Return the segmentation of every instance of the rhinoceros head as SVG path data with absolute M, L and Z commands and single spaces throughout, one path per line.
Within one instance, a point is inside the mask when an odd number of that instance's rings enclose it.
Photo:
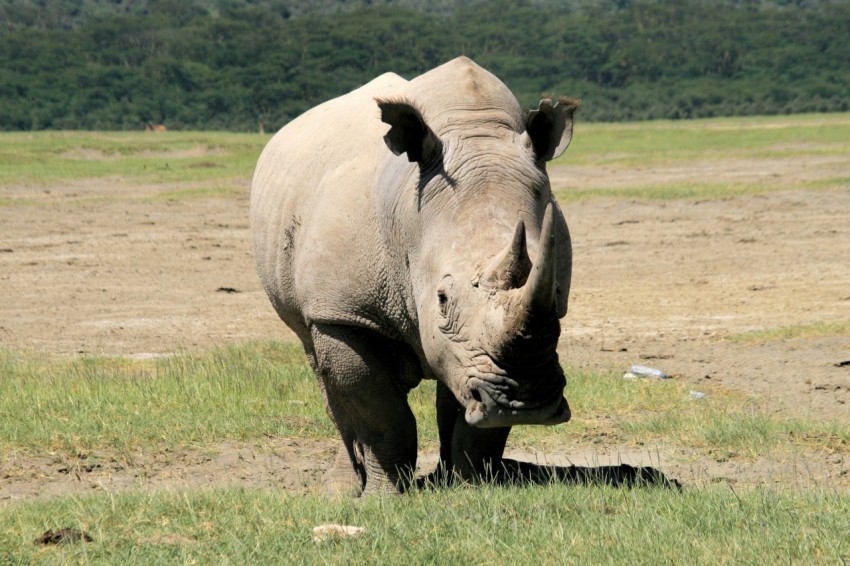
M 404 249 L 423 355 L 431 374 L 448 386 L 465 409 L 465 420 L 475 427 L 494 427 L 521 424 L 557 424 L 568 420 L 571 413 L 562 392 L 566 381 L 555 350 L 560 332 L 559 319 L 566 313 L 571 271 L 570 240 L 565 221 L 551 194 L 545 162 L 562 154 L 570 141 L 575 101 L 542 100 L 539 109 L 524 114 L 502 83 L 478 67 L 467 66 L 456 71 L 468 97 L 442 103 L 439 110 L 424 108 L 409 100 L 378 100 L 382 120 L 391 126 L 384 140 L 394 155 L 378 185 L 379 200 L 387 213 L 386 231 Z M 394 193 L 397 179 L 404 178 L 401 195 Z M 452 81 L 443 75 L 441 85 Z
M 435 327 L 422 333 L 423 348 L 430 365 L 440 379 L 446 382 L 466 409 L 465 418 L 470 425 L 484 427 L 523 424 L 556 424 L 570 419 L 570 412 L 563 394 L 565 379 L 556 350 L 560 332 L 559 313 L 566 308 L 564 283 L 557 281 L 557 241 L 554 228 L 554 210 L 551 204 L 546 207 L 537 245 L 536 261 L 532 262 L 528 254 L 526 228 L 523 220 L 518 221 L 513 237 L 505 249 L 494 255 L 484 267 L 470 272 L 457 267 L 442 276 L 434 291 L 433 309 L 423 304 L 419 313 L 429 321 L 436 321 Z M 420 317 L 422 329 L 428 328 Z

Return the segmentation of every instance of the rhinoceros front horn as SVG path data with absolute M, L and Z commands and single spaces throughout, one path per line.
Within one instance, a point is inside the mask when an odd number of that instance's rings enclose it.
M 541 231 L 537 259 L 532 268 L 527 281 L 523 289 L 523 303 L 529 312 L 545 312 L 550 310 L 554 307 L 555 295 L 556 265 L 556 247 L 554 230 L 553 209 L 552 204 L 548 204 L 545 211 Z

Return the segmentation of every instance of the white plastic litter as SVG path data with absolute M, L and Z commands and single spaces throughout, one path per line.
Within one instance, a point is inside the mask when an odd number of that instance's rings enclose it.
M 626 377 L 630 374 L 635 377 L 646 377 L 653 378 L 668 379 L 668 375 L 659 369 L 638 365 L 632 365 L 628 373 L 623 377 Z

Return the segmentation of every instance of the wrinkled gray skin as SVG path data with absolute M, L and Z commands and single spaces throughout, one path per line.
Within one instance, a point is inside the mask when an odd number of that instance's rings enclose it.
M 379 491 L 402 492 L 408 486 L 418 452 L 416 426 L 406 396 L 423 379 L 438 379 L 437 411 L 442 471 L 473 481 L 498 468 L 512 424 L 555 424 L 568 421 L 571 413 L 563 396 L 564 377 L 556 352 L 560 318 L 566 314 L 571 270 L 571 246 L 566 223 L 552 195 L 544 163 L 562 153 L 570 141 L 575 102 L 542 100 L 538 110 L 524 113 L 502 81 L 463 56 L 409 81 L 389 73 L 350 93 L 312 109 L 279 131 L 263 151 L 254 174 L 251 201 L 251 227 L 258 271 L 271 302 L 282 320 L 299 336 L 320 383 L 328 410 L 341 436 L 337 458 L 326 479 L 327 492 L 355 495 Z

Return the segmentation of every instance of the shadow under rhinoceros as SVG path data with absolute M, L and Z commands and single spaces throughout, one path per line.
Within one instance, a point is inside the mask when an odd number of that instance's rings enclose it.
M 501 469 L 494 473 L 481 478 L 481 482 L 490 482 L 502 485 L 523 486 L 560 484 L 567 485 L 583 485 L 594 486 L 601 485 L 630 488 L 641 487 L 657 487 L 681 491 L 682 487 L 678 480 L 668 477 L 658 469 L 648 466 L 632 466 L 627 464 L 592 466 L 565 466 L 543 465 L 509 459 L 502 459 Z M 417 479 L 416 486 L 421 489 L 445 487 L 454 484 L 456 479 L 443 468 L 438 467 L 437 471 Z

